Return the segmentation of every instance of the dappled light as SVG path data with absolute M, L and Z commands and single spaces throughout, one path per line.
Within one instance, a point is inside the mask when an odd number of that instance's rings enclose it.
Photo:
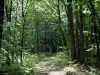
M 100 75 L 100 0 L 0 0 L 0 75 Z

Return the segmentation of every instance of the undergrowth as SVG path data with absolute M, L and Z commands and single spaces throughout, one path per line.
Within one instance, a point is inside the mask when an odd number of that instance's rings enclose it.
M 15 75 L 32 75 L 33 72 L 35 68 L 35 64 L 39 62 L 44 58 L 46 57 L 44 53 L 40 53 L 36 54 L 32 55 L 34 54 L 30 54 L 25 52 L 23 54 L 24 58 L 23 56 L 23 63 L 21 66 L 20 63 L 14 62 L 16 63 L 12 64 L 9 66 L 4 63 L 3 62 L 4 66 L 0 67 L 0 75 L 2 74 Z
M 67 66 L 70 60 L 68 54 L 67 56 L 67 52 L 57 52 L 56 56 L 55 57 L 55 61 L 54 59 L 55 66 L 62 67 L 66 66 L 66 64 Z

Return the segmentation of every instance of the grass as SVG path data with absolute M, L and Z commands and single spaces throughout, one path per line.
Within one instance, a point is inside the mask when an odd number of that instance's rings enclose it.
M 42 53 L 34 54 L 34 55 L 29 53 L 25 53 L 27 52 L 23 53 L 24 58 L 23 59 L 23 65 L 22 66 L 16 63 L 17 64 L 13 64 L 9 66 L 5 65 L 4 66 L 0 68 L 0 73 L 8 73 L 8 75 L 32 75 L 32 74 L 34 71 L 36 67 L 35 64 L 37 64 L 42 61 L 48 60 L 48 62 L 54 61 L 51 63 L 54 63 L 56 67 L 63 68 L 64 68 L 65 72 L 67 69 L 66 67 L 71 67 L 77 70 L 77 69 L 81 71 L 77 72 L 81 75 L 100 75 L 100 72 L 97 68 L 89 66 L 84 65 L 80 65 L 79 63 L 72 64 L 70 63 L 71 61 L 68 53 L 66 52 L 58 52 L 55 54 L 51 54 L 51 56 L 49 55 L 48 57 L 47 53 Z M 55 58 L 50 58 L 52 56 Z
M 64 66 L 68 65 L 69 61 L 70 61 L 69 56 L 65 53 L 67 52 L 58 52 L 55 57 L 55 58 L 54 62 L 56 66 L 60 67 L 64 67 Z
M 40 53 L 36 54 L 32 55 L 34 54 L 25 53 L 24 58 L 23 62 L 24 60 L 23 64 L 24 72 L 31 75 L 31 74 L 34 70 L 36 66 L 34 65 L 37 63 L 41 61 L 42 61 L 42 59 L 46 57 L 44 53 Z
M 13 75 L 11 74 L 16 75 L 32 75 L 33 72 L 35 68 L 35 64 L 39 62 L 44 58 L 46 57 L 44 53 L 33 54 L 35 55 L 28 53 L 24 52 L 23 55 L 24 56 L 23 59 L 23 65 L 22 66 L 18 63 L 17 62 L 14 64 L 9 65 L 11 66 L 7 66 L 4 62 L 4 66 L 0 68 L 0 73 L 8 73 L 8 75 Z

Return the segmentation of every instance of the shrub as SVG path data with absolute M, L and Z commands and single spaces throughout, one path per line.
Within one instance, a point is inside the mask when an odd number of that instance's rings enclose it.
M 39 53 L 37 54 L 38 58 L 39 61 L 43 60 L 44 57 L 45 59 L 46 55 L 43 53 Z
M 54 62 L 56 66 L 61 67 L 63 67 L 68 64 L 69 60 L 69 58 L 66 52 L 58 52 L 56 55 Z

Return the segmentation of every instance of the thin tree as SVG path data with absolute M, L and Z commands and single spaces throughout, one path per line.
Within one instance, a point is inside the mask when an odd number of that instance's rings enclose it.
M 23 52 L 24 40 L 24 35 L 25 31 L 24 33 L 25 27 L 25 21 L 26 23 L 25 19 L 24 6 L 24 0 L 22 0 L 22 25 L 23 23 L 22 28 L 22 34 L 21 41 L 21 45 L 20 56 L 21 66 L 23 63 Z
M 80 42 L 79 39 L 79 26 L 80 24 L 79 19 L 79 15 L 78 11 L 79 13 L 78 6 L 77 4 L 75 7 L 75 9 L 77 9 L 75 13 L 76 17 L 75 15 L 76 21 L 76 53 L 78 61 L 80 57 L 80 56 L 79 43 Z M 77 1 L 78 0 L 76 0 L 76 1 Z
M 70 44 L 71 50 L 72 60 L 76 60 L 76 53 L 75 40 L 74 29 L 73 18 L 73 14 L 72 10 L 73 12 L 72 4 L 72 0 L 67 0 L 68 2 L 67 8 L 68 10 L 67 17 L 68 15 L 68 24 L 69 32 L 70 40 Z
M 0 50 L 1 48 L 1 42 L 3 29 L 3 25 L 4 13 L 4 0 L 0 0 Z
M 80 6 L 79 10 L 80 18 L 80 29 L 79 27 L 80 35 L 80 61 L 83 63 L 85 59 L 84 48 L 84 40 L 83 27 L 84 24 L 83 19 L 83 15 L 82 11 L 83 11 L 82 3 L 80 2 L 79 8 Z
M 99 42 L 97 30 L 96 15 L 96 14 L 95 10 L 96 12 L 93 2 L 93 0 L 89 0 L 90 6 L 91 10 L 90 8 L 91 12 L 92 18 L 94 30 L 95 34 L 95 38 L 97 49 L 98 56 L 99 58 L 99 63 L 100 61 L 100 53 L 99 46 Z
M 12 0 L 10 0 L 10 2 L 9 2 L 9 0 L 7 2 L 5 8 L 6 9 L 6 17 L 8 22 L 11 22 L 11 13 L 12 13 Z M 10 4 L 9 4 L 10 3 Z M 10 6 L 9 6 L 10 5 Z
M 58 7 L 57 5 L 58 10 L 58 14 L 59 24 L 58 23 L 59 27 L 58 25 L 61 35 L 62 35 L 63 42 L 65 47 L 67 43 L 66 44 L 66 39 L 63 29 L 62 31 L 61 23 L 62 23 L 60 10 L 60 0 L 58 0 Z

